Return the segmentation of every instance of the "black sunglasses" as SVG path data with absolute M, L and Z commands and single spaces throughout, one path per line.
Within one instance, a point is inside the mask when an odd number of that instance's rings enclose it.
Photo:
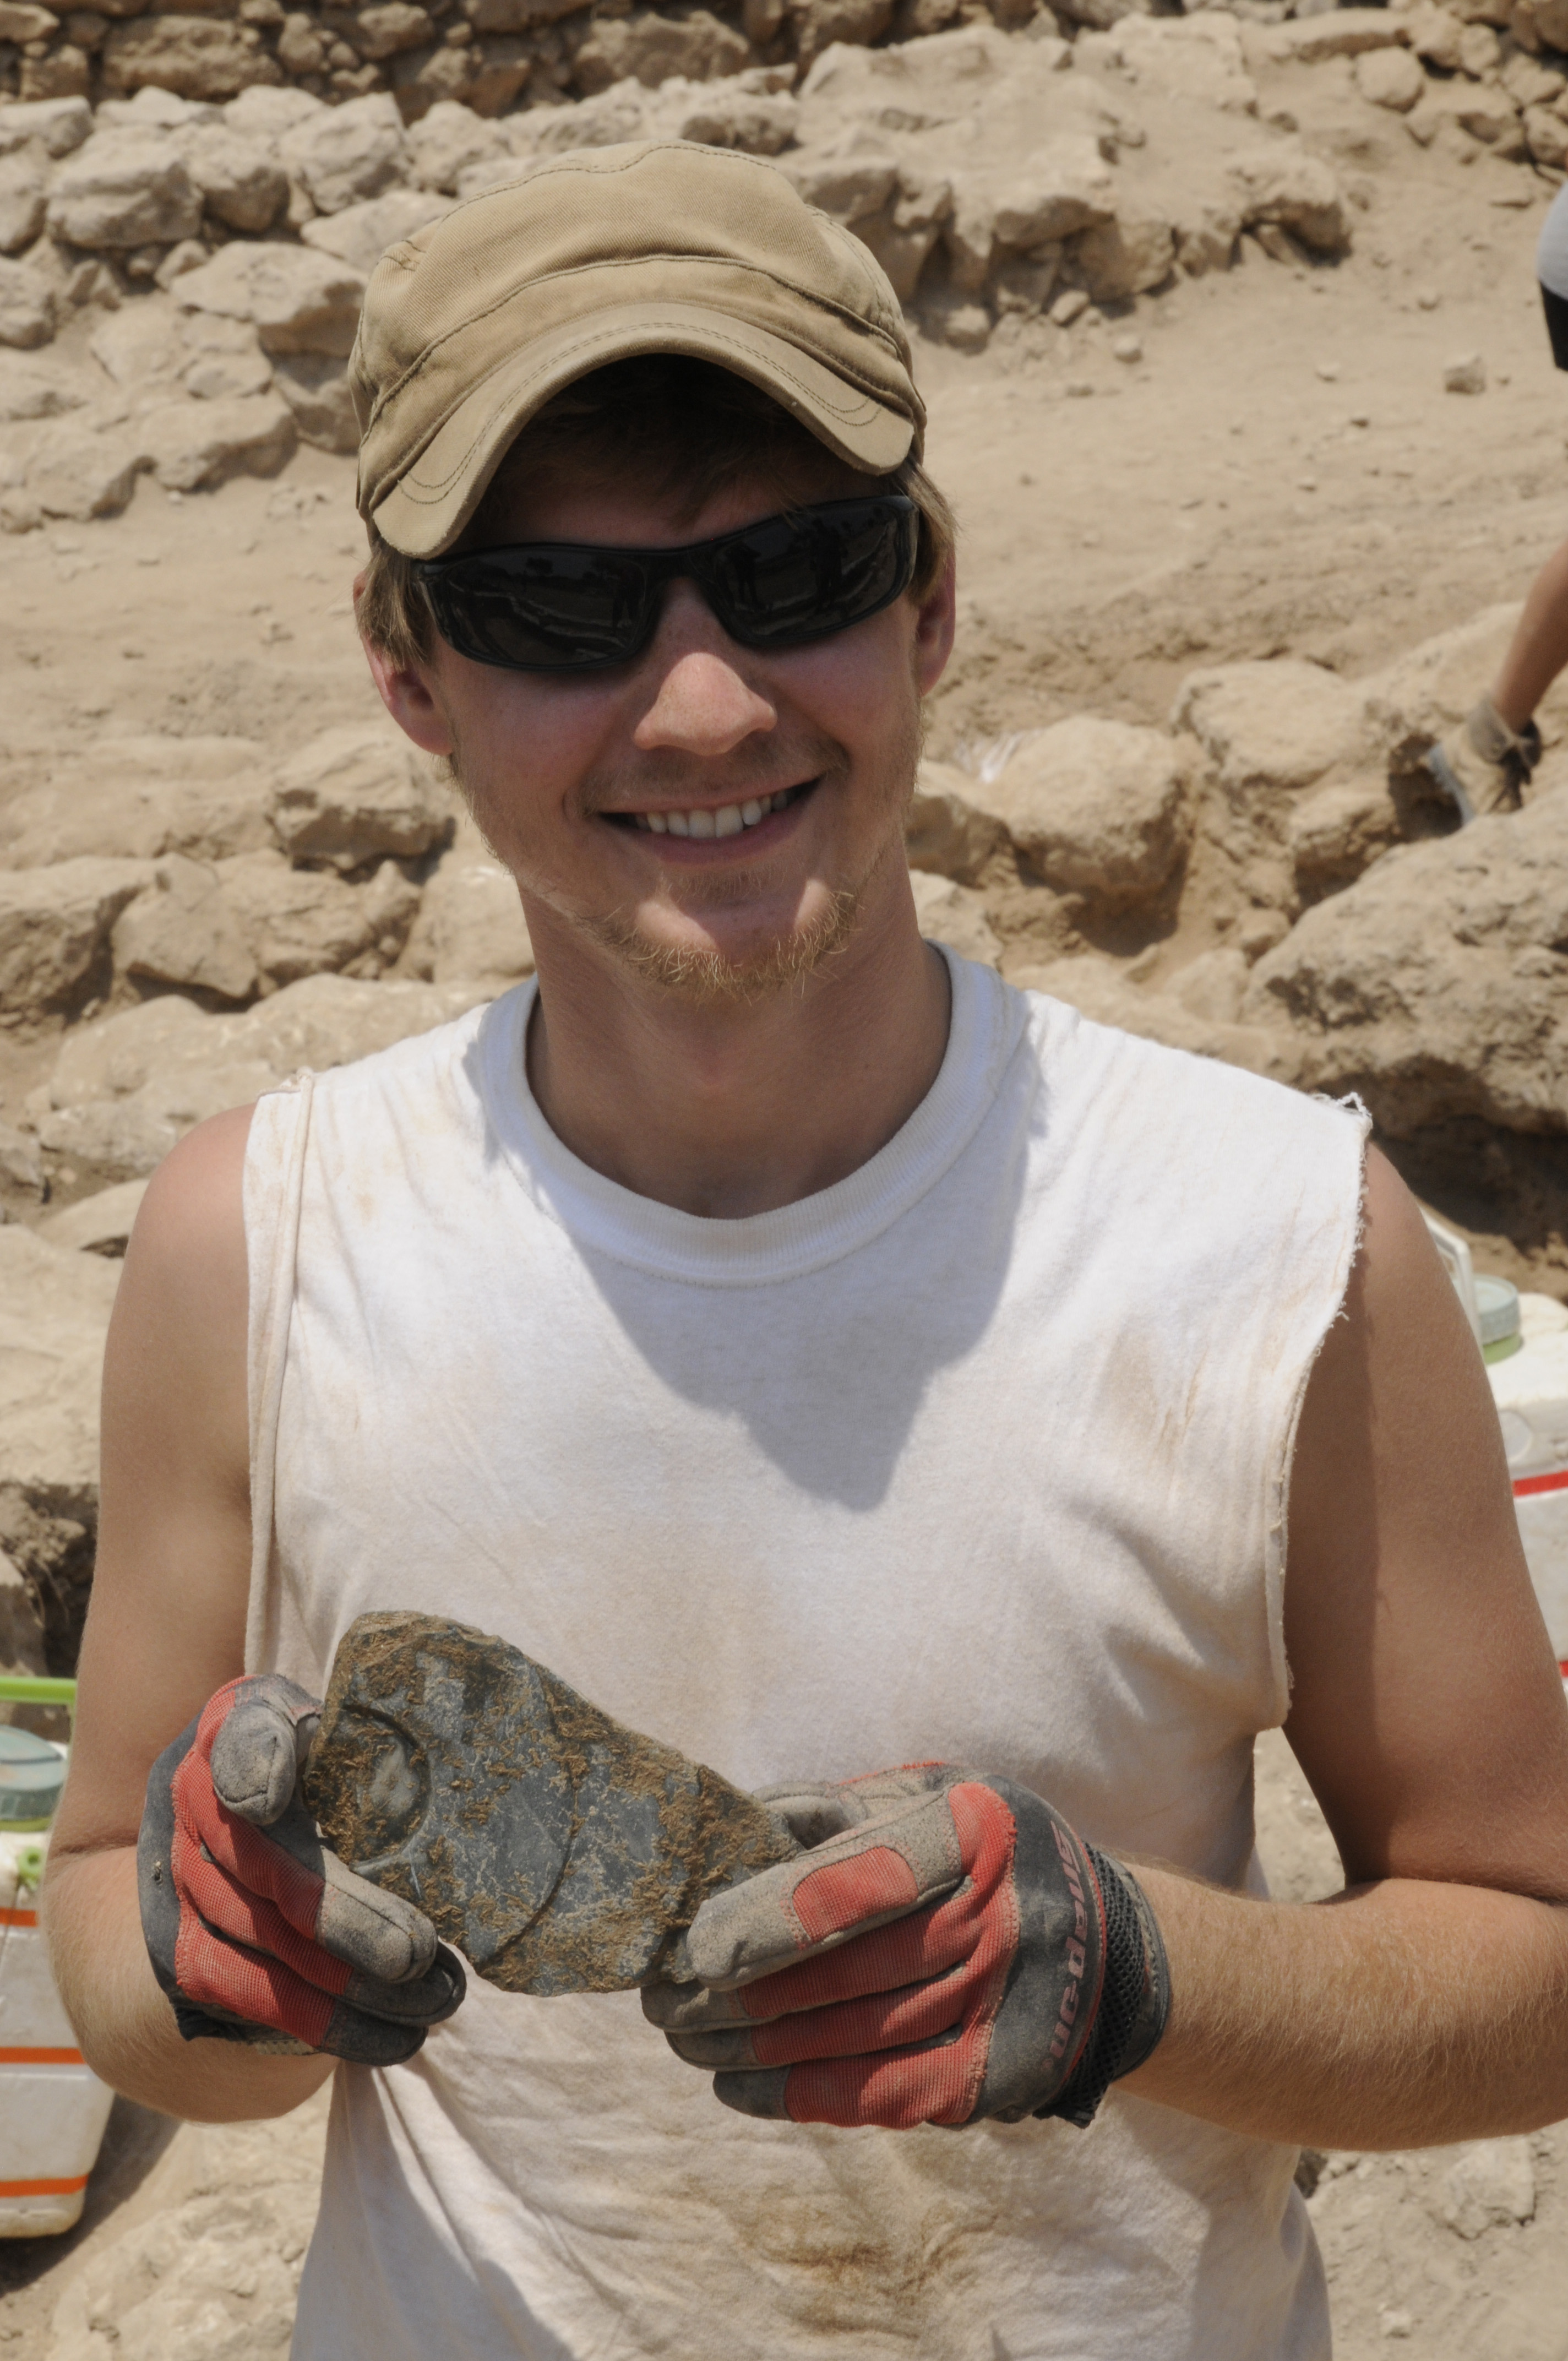
M 655 631 L 663 585 L 675 577 L 694 580 L 729 638 L 748 649 L 771 650 L 805 645 L 872 617 L 903 595 L 913 579 L 918 549 L 919 512 L 907 496 L 887 495 L 806 507 L 703 543 L 671 550 L 624 549 L 573 544 L 527 544 L 421 562 L 414 568 L 442 636 L 458 653 L 484 664 L 516 671 L 578 671 L 620 664 L 641 654 Z

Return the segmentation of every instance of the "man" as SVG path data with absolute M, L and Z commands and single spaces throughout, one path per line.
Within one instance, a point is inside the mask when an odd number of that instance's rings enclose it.
M 370 286 L 355 363 L 371 556 L 359 609 L 379 692 L 415 743 L 445 759 L 523 896 L 540 977 L 486 1013 L 199 1127 L 156 1177 L 127 1258 L 107 1359 L 101 1555 L 47 1907 L 61 1979 L 88 2057 L 116 2086 L 170 2112 L 222 2119 L 285 2112 L 338 2068 L 321 2221 L 302 2285 L 297 2355 L 391 2356 L 1326 2355 L 1323 2278 L 1293 2177 L 1296 2143 L 1389 2147 L 1523 2129 L 1568 2114 L 1568 1719 L 1521 1556 L 1486 1378 L 1415 1208 L 1347 1111 L 1090 1026 L 921 942 L 901 845 L 921 725 L 954 630 L 949 523 L 918 462 L 923 419 L 896 303 L 867 254 L 754 159 L 666 144 L 565 158 L 393 250 Z M 815 1850 L 704 1906 L 685 1982 L 636 1993 L 527 1999 L 467 1981 L 420 1916 L 321 1857 L 288 1807 L 336 1642 L 358 1612 L 448 1614 L 520 1646 L 604 1708 L 781 1803 Z M 1251 1842 L 1254 1736 L 1281 1720 L 1334 1829 L 1352 1883 L 1331 1907 L 1262 1899 Z

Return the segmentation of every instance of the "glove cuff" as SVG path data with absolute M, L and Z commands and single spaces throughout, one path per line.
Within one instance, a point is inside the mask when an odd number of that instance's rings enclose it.
M 1166 2029 L 1171 2000 L 1167 1953 L 1154 1915 L 1137 1881 L 1118 1862 L 1085 1841 L 1085 1850 L 1100 1886 L 1105 1910 L 1106 1947 L 1103 1983 L 1093 2029 L 1085 2053 L 1056 2101 L 1036 2112 L 1041 2117 L 1061 2117 L 1081 2129 L 1089 2127 L 1110 2084 L 1135 2070 L 1151 2055 Z

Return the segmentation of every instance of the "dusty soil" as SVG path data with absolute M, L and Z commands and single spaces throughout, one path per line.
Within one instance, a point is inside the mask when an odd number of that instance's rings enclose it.
M 1360 675 L 1426 635 L 1522 592 L 1568 524 L 1568 391 L 1551 368 L 1531 264 L 1551 182 L 1444 131 L 1429 150 L 1357 94 L 1344 62 L 1310 69 L 1256 66 L 1264 109 L 1281 104 L 1345 177 L 1358 208 L 1354 252 L 1336 265 L 1280 265 L 1245 240 L 1243 264 L 1068 331 L 1042 325 L 973 357 L 922 341 L 916 360 L 931 407 L 930 464 L 957 502 L 963 532 L 960 647 L 931 714 L 931 751 L 947 755 L 1076 711 L 1162 721 L 1182 675 L 1199 664 L 1289 653 Z M 122 519 L 0 540 L 0 631 L 10 657 L 0 743 L 0 798 L 37 782 L 61 752 L 135 731 L 238 733 L 272 748 L 367 710 L 370 689 L 352 631 L 347 588 L 358 547 L 351 462 L 304 450 L 276 483 L 242 479 L 212 495 L 169 497 L 145 478 Z M 1568 2128 L 1530 2142 L 1534 2212 L 1467 2233 L 1451 2226 L 1453 2156 L 1324 2158 L 1311 2203 L 1331 2273 L 1341 2361 L 1363 2361 L 1402 2341 L 1429 2361 L 1563 2361 L 1568 2343 Z M 126 2355 L 93 2326 L 92 2288 L 152 2289 L 159 2225 L 198 2231 L 233 2185 L 247 2191 L 244 2235 L 287 2277 L 298 2268 L 321 2121 L 225 2133 L 168 2127 L 122 2103 L 82 2229 L 68 2239 L 0 2247 L 0 2350 L 48 2361 Z M 280 2281 L 233 2268 L 225 2286 L 196 2279 L 177 2321 L 148 2311 L 141 2350 L 247 2354 L 279 2349 Z M 1332 1844 L 1280 1741 L 1260 1749 L 1260 1831 L 1277 1893 L 1302 1899 L 1337 1882 Z M 0 1040 L 0 1117 L 14 1112 L 52 1063 L 59 1042 Z M 1485 1192 L 1417 1174 L 1436 1202 L 1485 1233 Z M 1443 364 L 1472 350 L 1486 357 L 1489 390 L 1473 399 L 1444 393 Z M 1206 947 L 1201 897 L 1187 896 L 1180 936 L 1156 954 L 1172 965 Z M 1112 340 L 1133 326 L 1143 358 L 1117 359 Z M 56 1204 L 74 1192 L 70 1170 L 56 1176 Z

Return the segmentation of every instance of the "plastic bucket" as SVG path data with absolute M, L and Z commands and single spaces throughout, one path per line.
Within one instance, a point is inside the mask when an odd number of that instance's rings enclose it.
M 47 1822 L 63 1774 L 65 1750 L 0 1725 L 0 2237 L 59 2234 L 77 2223 L 113 2102 L 113 2092 L 86 2067 L 58 1993 L 38 1920 L 37 1895 L 48 1846 Z M 74 1682 L 18 1677 L 0 1677 L 0 1701 L 69 1705 L 74 1700 Z

